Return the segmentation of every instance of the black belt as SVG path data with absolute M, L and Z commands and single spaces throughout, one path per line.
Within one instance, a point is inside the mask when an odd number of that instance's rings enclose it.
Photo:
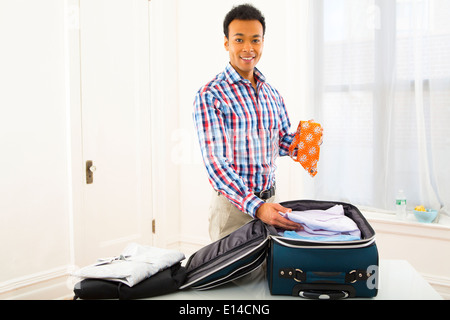
M 255 192 L 254 194 L 258 197 L 263 200 L 266 200 L 274 196 L 275 194 L 275 190 L 276 190 L 275 186 L 272 186 L 270 189 L 261 191 L 262 192 Z

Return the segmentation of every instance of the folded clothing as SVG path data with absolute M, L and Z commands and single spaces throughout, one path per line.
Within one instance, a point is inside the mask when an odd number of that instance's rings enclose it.
M 140 245 L 136 243 L 131 243 L 125 249 L 120 256 L 103 259 L 99 259 L 97 263 L 80 269 L 71 275 L 83 279 L 100 279 L 121 282 L 131 287 L 159 272 L 178 263 L 185 258 L 184 254 L 179 251 Z
M 309 235 L 301 235 L 301 233 L 294 231 L 283 231 L 282 236 L 287 238 L 303 240 L 316 241 L 327 241 L 332 242 L 343 241 L 347 241 L 360 240 L 360 237 L 351 235 L 339 234 L 341 235 L 323 236 L 316 236 L 308 234 Z
M 163 295 L 177 291 L 184 281 L 186 275 L 185 268 L 181 266 L 181 263 L 178 263 L 173 266 L 165 269 L 150 277 L 144 280 L 132 287 L 130 287 L 120 282 L 97 279 L 85 279 L 75 284 L 74 289 L 74 300 L 79 299 L 89 300 L 96 299 L 117 299 L 121 300 L 140 299 Z
M 361 239 L 361 233 L 355 222 L 344 214 L 344 209 L 342 205 L 336 205 L 326 210 L 293 211 L 284 215 L 288 219 L 302 225 L 304 229 L 300 231 L 293 232 L 287 231 L 280 231 L 279 235 L 289 238 L 322 241 L 348 241 Z

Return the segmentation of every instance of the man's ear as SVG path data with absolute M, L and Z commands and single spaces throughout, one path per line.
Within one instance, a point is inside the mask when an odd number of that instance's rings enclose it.
M 224 38 L 224 46 L 227 52 L 229 49 L 229 41 L 227 37 L 225 35 Z

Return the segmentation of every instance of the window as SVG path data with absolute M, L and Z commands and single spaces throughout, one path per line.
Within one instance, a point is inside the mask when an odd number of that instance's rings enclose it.
M 316 119 L 322 123 L 324 128 L 324 141 L 315 188 L 316 198 L 347 201 L 361 205 L 390 210 L 395 208 L 395 195 L 400 188 L 407 194 L 409 210 L 419 203 L 448 214 L 450 202 L 450 172 L 444 164 L 450 162 L 450 76 L 450 23 L 445 13 L 450 11 L 450 0 L 320 0 L 313 3 L 314 21 L 314 73 Z

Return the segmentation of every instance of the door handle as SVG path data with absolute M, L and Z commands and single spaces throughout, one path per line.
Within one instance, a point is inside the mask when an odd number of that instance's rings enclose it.
M 93 164 L 93 162 L 92 160 L 88 160 L 87 162 L 86 160 L 86 183 L 88 184 L 92 184 L 93 182 L 93 174 L 96 170 L 96 168 Z

